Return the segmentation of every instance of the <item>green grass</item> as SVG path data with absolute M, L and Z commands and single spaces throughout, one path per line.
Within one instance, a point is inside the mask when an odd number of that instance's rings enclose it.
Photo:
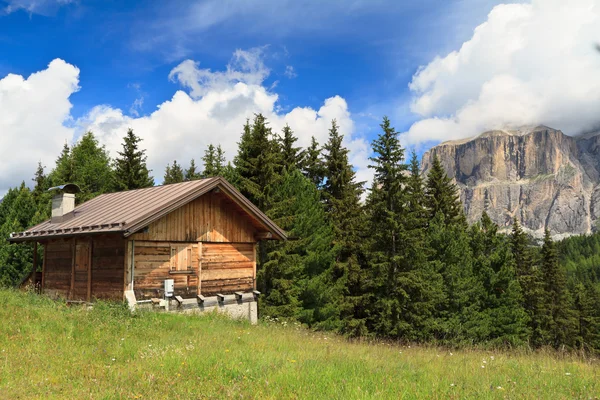
M 402 346 L 387 344 L 352 343 L 324 332 L 315 332 L 290 324 L 261 323 L 257 327 L 212 315 L 200 317 L 169 314 L 148 313 L 132 316 L 122 307 L 99 304 L 91 311 L 51 301 L 44 297 L 0 289 L 0 399 L 36 398 L 145 399 L 297 398 L 306 399 L 421 398 L 434 399 L 531 398 L 592 398 L 600 396 L 600 379 L 597 361 L 549 352 L 537 353 L 472 350 L 451 351 L 446 349 Z

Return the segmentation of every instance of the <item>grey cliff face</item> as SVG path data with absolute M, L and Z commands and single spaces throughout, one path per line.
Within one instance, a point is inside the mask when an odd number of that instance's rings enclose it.
M 567 136 L 560 131 L 544 126 L 519 131 L 499 130 L 486 132 L 470 140 L 444 142 L 424 154 L 422 166 L 425 175 L 430 168 L 434 155 L 437 155 L 449 176 L 453 177 L 460 190 L 460 195 L 469 223 L 477 222 L 484 210 L 502 228 L 509 230 L 515 216 L 526 230 L 538 237 L 542 236 L 545 228 L 549 229 L 555 238 L 592 232 L 600 215 L 600 133 L 577 137 Z

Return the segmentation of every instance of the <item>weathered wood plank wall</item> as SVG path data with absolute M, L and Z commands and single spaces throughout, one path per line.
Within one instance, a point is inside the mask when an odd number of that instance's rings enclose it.
M 255 236 L 256 229 L 248 215 L 241 212 L 232 202 L 227 200 L 222 194 L 214 193 L 208 193 L 149 225 L 147 231 L 134 234 L 129 238 L 135 240 L 148 240 L 194 242 L 255 242 Z
M 126 246 L 126 242 L 120 234 L 114 235 L 105 235 L 94 237 L 92 245 L 91 293 L 92 299 L 123 300 L 124 275 L 124 270 Z
M 45 263 L 43 283 L 43 291 L 53 297 L 70 298 L 76 300 L 87 300 L 89 290 L 91 299 L 102 299 L 123 300 L 123 292 L 125 240 L 118 235 L 104 235 L 75 239 L 61 239 L 51 240 L 45 243 Z
M 201 273 L 202 291 L 202 295 L 213 295 L 219 293 L 232 293 L 236 291 L 247 291 L 252 290 L 255 286 L 255 260 L 254 243 L 203 243 L 202 250 L 202 269 Z

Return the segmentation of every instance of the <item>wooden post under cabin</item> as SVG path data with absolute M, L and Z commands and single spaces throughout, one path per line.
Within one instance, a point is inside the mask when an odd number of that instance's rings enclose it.
M 38 242 L 36 241 L 34 242 L 33 253 L 33 265 L 31 278 L 32 280 L 32 284 L 34 288 L 34 290 L 37 290 L 36 286 L 35 288 L 36 282 L 37 273 L 38 261 Z
M 93 241 L 91 237 L 89 240 L 88 261 L 88 266 L 87 287 L 87 294 L 86 298 L 89 303 L 91 301 L 91 297 L 92 275 L 92 259 L 93 245 Z
M 76 255 L 76 239 L 72 237 L 71 244 L 71 251 L 72 255 L 71 264 L 71 280 L 69 293 L 68 298 L 69 300 L 73 299 L 74 292 L 75 278 Z
M 41 282 L 40 293 L 43 293 L 44 291 L 46 275 L 46 271 L 47 253 L 47 246 L 45 243 L 44 246 L 43 260 L 42 271 L 42 278 Z

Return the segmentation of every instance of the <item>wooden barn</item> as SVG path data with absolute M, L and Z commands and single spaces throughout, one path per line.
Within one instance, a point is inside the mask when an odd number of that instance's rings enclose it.
M 256 249 L 258 241 L 266 239 L 286 240 L 286 233 L 222 177 L 200 180 L 101 195 L 76 207 L 75 196 L 78 189 L 74 184 L 58 187 L 52 203 L 52 219 L 24 231 L 11 234 L 10 242 L 34 242 L 43 246 L 43 259 L 40 273 L 32 273 L 31 280 L 36 282 L 42 293 L 72 301 L 92 301 L 96 299 L 127 300 L 131 306 L 154 303 L 168 309 L 173 304 L 180 309 L 184 303 L 190 308 L 207 306 L 211 297 L 215 306 L 253 301 L 256 287 Z M 32 271 L 39 270 L 36 259 Z M 173 292 L 169 293 L 169 283 L 173 284 Z

